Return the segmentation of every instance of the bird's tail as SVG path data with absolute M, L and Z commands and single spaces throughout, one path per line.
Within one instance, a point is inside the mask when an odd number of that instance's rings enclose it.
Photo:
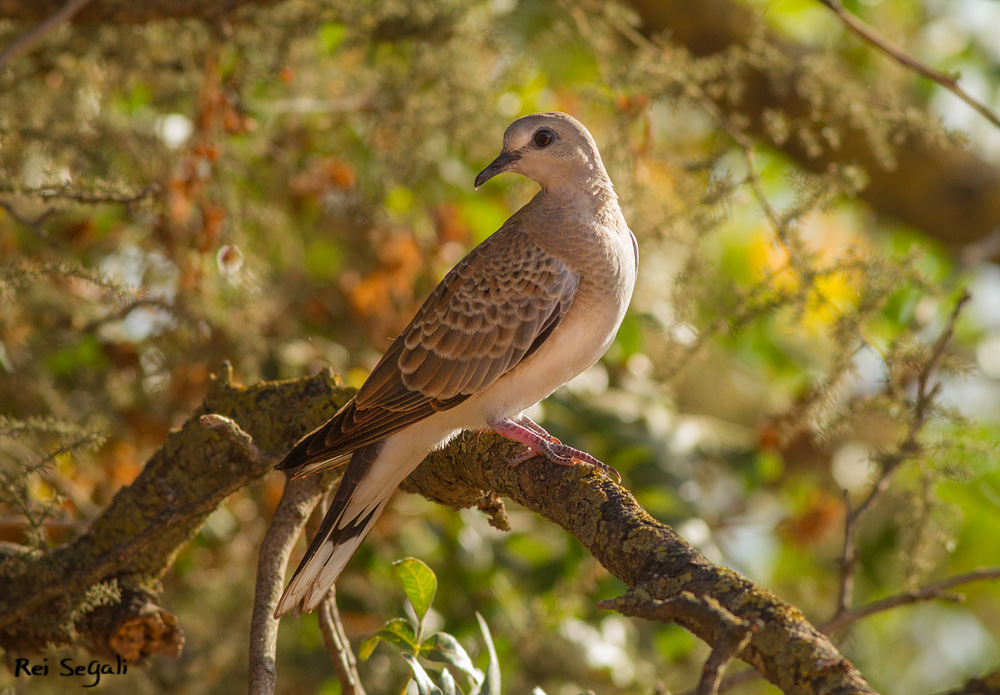
M 313 611 L 325 597 L 344 567 L 367 535 L 382 512 L 399 481 L 391 482 L 382 478 L 393 477 L 392 466 L 382 472 L 378 465 L 383 443 L 379 442 L 358 449 L 353 454 L 329 508 L 303 559 L 285 590 L 274 612 L 274 617 L 278 618 L 292 611 L 299 613 Z

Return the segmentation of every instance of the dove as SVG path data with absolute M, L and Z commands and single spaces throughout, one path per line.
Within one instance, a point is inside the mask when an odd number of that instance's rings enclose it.
M 514 466 L 538 455 L 559 466 L 587 464 L 619 478 L 614 470 L 587 453 L 562 443 L 522 413 L 596 363 L 611 345 L 630 302 L 638 270 L 638 244 L 626 222 L 593 137 L 579 121 L 563 112 L 521 116 L 505 130 L 501 153 L 475 179 L 476 189 L 501 172 L 521 173 L 541 186 L 534 197 L 447 273 L 374 368 L 355 396 L 324 424 L 302 438 L 276 467 L 300 478 L 348 462 L 322 524 L 277 605 L 274 616 L 313 611 L 327 595 L 339 575 L 379 517 L 396 488 L 428 454 L 465 430 L 494 431 L 526 447 L 509 461 Z

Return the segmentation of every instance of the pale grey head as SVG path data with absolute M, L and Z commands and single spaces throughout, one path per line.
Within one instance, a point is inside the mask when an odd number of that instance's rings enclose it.
M 519 173 L 539 183 L 544 190 L 566 186 L 578 186 L 584 182 L 607 181 L 607 175 L 595 142 L 585 127 L 570 115 L 559 112 L 530 114 L 516 120 L 505 130 L 502 153 L 475 178 L 476 189 L 491 178 L 503 172 Z

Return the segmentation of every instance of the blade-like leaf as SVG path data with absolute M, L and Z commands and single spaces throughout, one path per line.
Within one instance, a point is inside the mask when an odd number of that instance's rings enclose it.
M 476 616 L 487 647 L 490 660 L 489 664 L 486 670 L 484 682 L 480 691 L 480 695 L 500 695 L 501 691 L 500 670 L 498 659 L 489 628 L 484 619 L 477 611 Z
M 368 659 L 379 641 L 385 641 L 395 645 L 402 649 L 415 653 L 419 650 L 415 632 L 412 625 L 404 618 L 395 618 L 385 623 L 376 634 L 362 642 L 359 649 L 359 658 L 363 660 Z
M 469 676 L 476 683 L 481 683 L 484 677 L 483 672 L 475 667 L 467 653 L 455 637 L 447 633 L 439 632 L 432 635 L 420 644 L 420 655 L 430 660 L 450 664 Z
M 461 695 L 454 680 L 449 671 L 445 668 L 441 674 L 440 682 L 443 695 Z
M 434 598 L 437 587 L 437 580 L 432 570 L 423 562 L 415 558 L 409 557 L 393 563 L 396 573 L 413 608 L 418 619 L 421 623 Z
M 410 666 L 413 672 L 419 695 L 444 695 L 441 690 L 433 682 L 430 677 L 413 655 L 404 653 L 402 656 Z

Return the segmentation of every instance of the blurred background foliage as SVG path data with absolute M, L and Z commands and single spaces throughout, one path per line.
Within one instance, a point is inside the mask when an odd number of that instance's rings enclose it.
M 837 611 L 846 496 L 856 506 L 915 421 L 915 382 L 965 287 L 973 293 L 934 380 L 943 384 L 904 461 L 859 527 L 854 606 L 999 561 L 1000 485 L 996 444 L 1000 427 L 1000 270 L 875 213 L 854 195 L 876 173 L 834 163 L 821 175 L 805 172 L 778 150 L 754 142 L 705 99 L 732 79 L 725 59 L 692 57 L 666 40 L 655 52 L 637 38 L 632 12 L 613 4 L 542 0 L 310 3 L 291 0 L 215 23 L 192 20 L 59 27 L 0 76 L 0 540 L 44 547 L 62 542 L 88 523 L 199 403 L 211 374 L 229 359 L 242 382 L 303 376 L 329 365 L 356 387 L 442 274 L 533 194 L 532 183 L 507 177 L 474 192 L 473 175 L 496 155 L 507 123 L 523 113 L 559 109 L 575 114 L 594 132 L 640 245 L 640 279 L 630 313 L 606 359 L 532 412 L 555 434 L 618 468 L 641 503 L 713 559 L 768 587 L 820 625 Z M 356 646 L 406 603 L 389 563 L 410 554 L 433 567 L 441 586 L 427 621 L 458 636 L 476 659 L 485 659 L 474 614 L 480 611 L 492 629 L 509 693 L 540 686 L 550 694 L 679 692 L 695 684 L 708 648 L 679 627 L 636 622 L 594 607 L 623 590 L 573 539 L 522 510 L 510 508 L 512 532 L 499 533 L 476 511 L 456 512 L 400 494 L 337 585 L 347 632 Z M 105 693 L 233 693 L 245 691 L 246 645 L 257 546 L 280 495 L 284 477 L 276 474 L 227 500 L 165 577 L 162 605 L 177 613 L 188 640 L 183 655 L 101 683 Z M 837 634 L 844 651 L 882 693 L 939 692 L 1000 663 L 1000 587 L 983 582 L 964 587 L 964 603 L 922 603 L 879 614 Z M 880 90 L 910 98 L 910 127 L 929 140 L 959 141 L 1000 166 L 1000 133 L 943 89 L 900 68 L 853 37 L 819 2 L 755 0 L 747 3 L 771 28 Z M 961 70 L 963 84 L 988 103 L 1000 104 L 999 4 L 982 0 L 866 0 L 846 3 L 849 10 L 940 70 Z M 340 692 L 314 619 L 283 620 L 278 654 L 279 692 Z M 370 693 L 399 692 L 410 670 L 393 650 L 380 646 L 360 671 Z M 64 679 L 16 680 L 1 676 L 17 692 L 62 692 Z M 0 20 L 0 46 L 24 33 L 25 24 Z M 774 49 L 757 45 L 750 57 L 766 66 Z M 736 692 L 776 692 L 758 680 Z

